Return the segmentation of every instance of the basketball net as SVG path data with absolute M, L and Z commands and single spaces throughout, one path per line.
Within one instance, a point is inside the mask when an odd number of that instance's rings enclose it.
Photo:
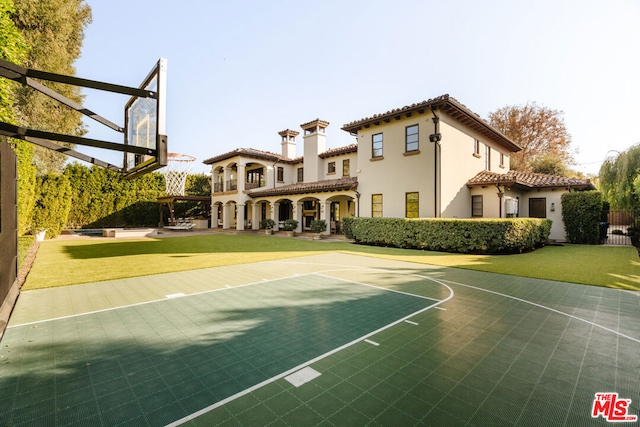
M 166 189 L 167 195 L 178 196 L 185 196 L 185 187 L 187 174 L 191 169 L 196 158 L 192 156 L 175 153 L 167 153 L 167 165 L 164 170 Z

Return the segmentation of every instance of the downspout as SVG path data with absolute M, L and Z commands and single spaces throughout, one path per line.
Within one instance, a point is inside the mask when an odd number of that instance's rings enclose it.
M 499 207 L 499 218 L 502 218 L 502 201 L 504 194 L 503 190 L 501 190 L 500 185 L 501 184 L 496 184 L 497 190 L 498 188 Z
M 430 135 L 429 139 L 434 145 L 434 218 L 440 218 L 440 179 L 441 173 L 438 166 L 440 159 L 440 145 L 441 135 L 439 131 L 439 118 L 436 114 L 434 109 L 430 108 L 433 116 L 432 120 L 434 124 L 434 133 Z

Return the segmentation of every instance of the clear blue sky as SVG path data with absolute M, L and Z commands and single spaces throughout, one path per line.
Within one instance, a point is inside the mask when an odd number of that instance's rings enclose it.
M 636 0 L 543 0 L 529 1 L 493 0 L 404 1 L 292 0 L 220 1 L 198 0 L 180 3 L 166 0 L 87 0 L 93 11 L 93 20 L 86 32 L 81 58 L 75 64 L 80 77 L 137 87 L 160 56 L 168 59 L 168 119 L 169 151 L 197 156 L 196 172 L 208 171 L 202 160 L 244 146 L 280 153 L 280 138 L 276 132 L 319 118 L 329 121 L 327 148 L 355 143 L 355 139 L 340 129 L 346 123 L 448 93 L 485 119 L 489 112 L 504 106 L 533 102 L 564 112 L 565 123 L 572 136 L 579 171 L 595 174 L 610 150 L 622 151 L 640 141 L 640 3 Z M 85 106 L 122 125 L 126 97 L 85 89 Z M 121 142 L 121 136 L 88 119 L 89 137 Z M 121 154 L 79 148 L 102 159 L 121 164 Z

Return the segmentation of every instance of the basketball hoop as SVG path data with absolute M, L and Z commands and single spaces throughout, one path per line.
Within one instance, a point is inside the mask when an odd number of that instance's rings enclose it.
M 165 181 L 166 185 L 166 191 L 167 195 L 178 196 L 185 196 L 185 187 L 187 174 L 191 169 L 196 158 L 188 155 L 176 153 L 167 153 L 167 165 L 164 170 Z

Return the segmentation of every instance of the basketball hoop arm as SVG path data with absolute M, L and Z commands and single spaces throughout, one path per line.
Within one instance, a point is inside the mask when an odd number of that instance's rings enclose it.
M 147 90 L 85 79 L 26 68 L 0 58 L 0 77 L 5 77 L 32 88 L 57 101 L 79 112 L 120 133 L 124 133 L 124 128 L 106 119 L 83 106 L 34 80 L 37 79 L 117 93 L 144 98 L 157 98 L 157 92 Z M 35 130 L 17 126 L 4 122 L 0 122 L 0 135 L 21 139 L 54 151 L 109 169 L 120 172 L 126 172 L 123 168 L 108 163 L 66 147 L 50 142 L 51 140 L 116 151 L 153 156 L 157 157 L 162 150 L 148 148 L 93 139 L 70 135 Z M 158 135 L 159 142 L 166 144 L 166 135 Z M 136 173 L 132 177 L 140 175 Z M 166 164 L 166 160 L 162 163 Z

